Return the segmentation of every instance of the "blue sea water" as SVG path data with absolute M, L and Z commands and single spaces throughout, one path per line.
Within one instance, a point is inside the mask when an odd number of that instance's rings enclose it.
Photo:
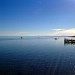
M 0 75 L 75 75 L 75 43 L 64 43 L 64 37 L 59 37 L 59 38 L 55 40 L 54 37 L 23 37 L 23 39 L 20 39 L 20 37 L 0 37 Z

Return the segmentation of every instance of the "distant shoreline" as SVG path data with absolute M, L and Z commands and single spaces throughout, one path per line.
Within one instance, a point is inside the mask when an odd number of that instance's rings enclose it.
M 0 36 L 1 37 L 75 37 L 75 36 Z

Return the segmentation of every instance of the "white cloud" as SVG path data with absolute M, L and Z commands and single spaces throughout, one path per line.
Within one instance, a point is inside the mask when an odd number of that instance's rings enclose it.
M 58 36 L 74 36 L 75 34 L 75 28 L 71 28 L 73 29 L 52 29 L 55 31 L 51 33 L 54 33 L 51 35 Z
M 62 31 L 66 29 L 53 29 L 51 30 L 58 31 Z

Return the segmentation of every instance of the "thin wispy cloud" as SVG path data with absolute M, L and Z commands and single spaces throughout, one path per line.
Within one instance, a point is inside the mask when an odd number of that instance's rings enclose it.
M 72 29 L 53 29 L 54 31 L 52 35 L 59 36 L 74 36 L 75 34 L 75 28 L 70 28 Z
M 51 29 L 54 31 L 62 31 L 66 29 L 64 29 Z

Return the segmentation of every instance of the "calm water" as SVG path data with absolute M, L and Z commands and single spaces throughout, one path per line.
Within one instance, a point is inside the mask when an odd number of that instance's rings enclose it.
M 0 37 L 0 75 L 75 75 L 75 43 L 64 43 L 64 38 L 60 38 L 56 40 L 52 37 L 42 37 L 38 38 L 32 37 L 34 38 L 25 37 L 22 39 L 21 39 L 18 37 Z

